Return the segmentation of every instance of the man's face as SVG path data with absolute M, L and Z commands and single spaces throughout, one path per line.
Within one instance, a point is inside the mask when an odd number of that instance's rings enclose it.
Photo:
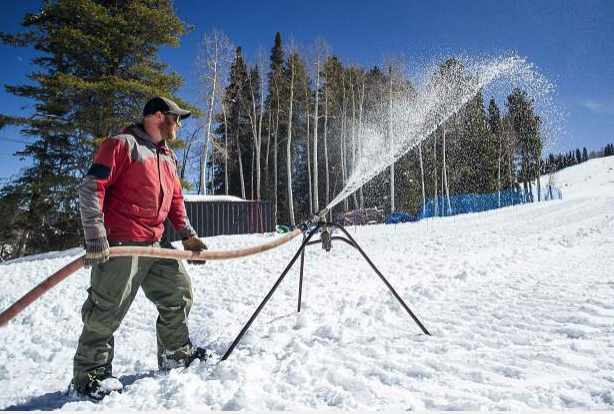
M 163 120 L 158 127 L 160 132 L 161 138 L 167 141 L 173 141 L 176 137 L 176 131 L 180 126 L 179 120 L 177 115 L 171 114 L 163 114 Z

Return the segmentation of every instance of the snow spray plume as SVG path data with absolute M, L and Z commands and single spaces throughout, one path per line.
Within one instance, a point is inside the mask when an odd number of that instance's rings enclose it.
M 310 222 L 324 216 L 327 212 L 428 137 L 441 125 L 455 114 L 480 91 L 486 88 L 496 96 L 515 87 L 522 87 L 538 102 L 549 102 L 554 86 L 537 72 L 525 59 L 512 55 L 512 56 L 483 59 L 472 59 L 465 57 L 450 59 L 438 67 L 430 78 L 420 84 L 414 85 L 415 89 L 409 92 L 400 92 L 396 90 L 385 110 L 380 113 L 371 113 L 365 118 L 369 119 L 358 132 L 358 145 L 354 146 L 356 162 L 344 188 L 327 206 L 308 221 Z

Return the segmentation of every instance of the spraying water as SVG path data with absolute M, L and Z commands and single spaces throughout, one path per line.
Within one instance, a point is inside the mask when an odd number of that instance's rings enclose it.
M 357 159 L 344 188 L 322 211 L 328 211 L 384 170 L 430 135 L 441 125 L 455 114 L 481 90 L 486 89 L 496 95 L 516 87 L 522 88 L 535 100 L 536 108 L 550 106 L 554 85 L 537 72 L 532 64 L 517 56 L 481 59 L 473 59 L 466 57 L 455 58 L 450 64 L 442 66 L 428 77 L 414 85 L 415 92 L 401 96 L 397 93 L 390 103 L 392 119 L 388 121 L 376 116 L 374 121 L 366 123 L 358 134 L 360 152 L 356 153 Z M 546 130 L 541 133 L 549 136 L 549 125 L 546 121 Z

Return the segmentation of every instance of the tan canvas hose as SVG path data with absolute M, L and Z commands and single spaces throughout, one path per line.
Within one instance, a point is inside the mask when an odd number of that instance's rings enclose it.
M 268 243 L 237 250 L 221 251 L 211 251 L 207 250 L 199 252 L 146 247 L 137 247 L 131 246 L 110 248 L 110 257 L 131 256 L 139 256 L 169 258 L 181 260 L 207 261 L 214 260 L 225 260 L 239 258 L 261 253 L 280 246 L 291 240 L 302 233 L 301 229 L 297 229 Z M 84 266 L 84 255 L 69 263 L 36 286 L 8 308 L 0 314 L 0 327 L 5 325 L 21 311 L 57 284 Z

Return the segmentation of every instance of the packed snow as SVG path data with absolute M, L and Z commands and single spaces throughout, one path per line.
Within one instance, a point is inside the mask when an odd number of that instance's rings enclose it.
M 228 360 L 218 362 L 300 245 L 299 238 L 275 250 L 244 259 L 187 266 L 193 282 L 195 301 L 189 321 L 193 342 L 211 349 L 218 359 L 165 373 L 157 372 L 154 306 L 140 293 L 115 337 L 114 372 L 125 386 L 122 394 L 114 393 L 97 404 L 64 395 L 72 375 L 72 360 L 81 328 L 80 307 L 85 298 L 89 271 L 81 270 L 43 296 L 0 330 L 0 409 L 244 410 L 275 410 L 350 409 L 377 410 L 613 410 L 614 403 L 614 156 L 590 161 L 557 173 L 554 182 L 563 192 L 563 199 L 486 212 L 396 225 L 377 225 L 347 228 L 433 336 L 424 335 L 356 250 L 335 240 L 328 254 L 318 245 L 307 248 L 302 310 L 297 314 L 298 264 L 292 269 Z M 4 309 L 40 281 L 83 252 L 80 248 L 17 260 L 0 265 L 3 287 L 0 293 L 0 308 Z M 236 249 L 269 241 L 278 234 L 210 237 L 206 240 L 212 250 Z

